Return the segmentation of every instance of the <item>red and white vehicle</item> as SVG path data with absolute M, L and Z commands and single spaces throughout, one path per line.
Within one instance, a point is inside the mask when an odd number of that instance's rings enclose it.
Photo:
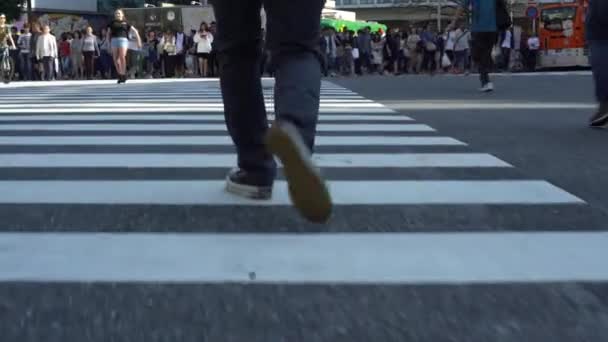
M 541 49 L 539 52 L 539 68 L 565 67 L 584 67 L 589 66 L 588 50 L 585 38 L 585 24 L 588 7 L 588 0 L 536 0 L 536 4 L 539 10 L 539 23 L 538 34 L 541 45 Z

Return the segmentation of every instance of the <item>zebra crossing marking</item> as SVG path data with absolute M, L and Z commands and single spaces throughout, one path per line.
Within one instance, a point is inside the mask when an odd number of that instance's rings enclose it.
M 83 132 L 98 131 L 144 131 L 149 132 L 172 131 L 227 131 L 226 124 L 51 124 L 0 124 L 0 130 L 11 131 L 79 131 Z M 320 124 L 316 127 L 318 132 L 435 132 L 435 130 L 427 125 L 419 124 L 404 124 L 400 125 L 388 124 L 362 124 L 345 123 L 341 124 Z
M 237 158 L 235 154 L 147 154 L 125 153 L 121 154 L 103 153 L 45 154 L 21 154 L 0 154 L 0 168 L 16 167 L 39 168 L 66 168 L 70 167 L 79 168 L 116 167 L 141 168 L 189 168 L 196 167 L 200 168 L 231 167 L 235 165 Z M 511 165 L 489 154 L 461 153 L 431 153 L 427 154 L 419 153 L 371 154 L 316 154 L 313 158 L 317 166 L 322 167 L 349 168 L 383 168 L 387 167 L 400 168 L 434 167 L 439 168 L 462 167 L 502 167 L 511 168 Z
M 232 146 L 232 139 L 227 136 L 154 136 L 147 136 L 0 136 L 0 146 L 11 145 L 46 146 L 85 146 L 92 145 L 97 146 L 101 145 L 114 146 L 118 145 L 131 146 L 185 145 L 194 146 Z M 389 145 L 398 146 L 466 146 L 465 143 L 449 137 L 413 137 L 407 136 L 399 137 L 377 136 L 317 136 L 316 141 L 316 146 L 385 146 Z
M 195 104 L 181 107 L 174 107 L 164 104 L 158 106 L 145 108 L 132 107 L 128 108 L 122 107 L 109 108 L 87 107 L 77 107 L 39 108 L 22 108 L 24 107 L 10 109 L 0 108 L 0 114 L 43 114 L 48 113 L 52 114 L 69 113 L 102 113 L 106 114 L 111 113 L 180 113 L 219 113 L 223 112 L 223 108 L 213 107 L 200 107 Z M 342 107 L 322 108 L 321 106 L 319 114 L 343 113 L 347 112 L 355 114 L 359 113 L 364 114 L 394 114 L 396 113 L 393 109 L 379 107 L 375 108 L 350 108 L 346 109 Z M 274 112 L 274 108 L 270 107 L 266 109 L 269 112 Z
M 168 120 L 181 121 L 205 120 L 210 121 L 225 121 L 224 115 L 200 114 L 181 115 L 171 114 L 142 114 L 138 115 L 126 114 L 119 114 L 105 115 L 101 114 L 91 115 L 81 115 L 74 114 L 70 115 L 6 115 L 0 116 L 0 122 L 13 121 L 55 121 L 59 122 L 64 121 L 148 121 Z M 355 122 L 360 121 L 414 121 L 411 117 L 400 115 L 364 115 L 360 114 L 344 115 L 335 115 L 327 114 L 319 117 L 319 122 L 330 121 L 351 121 Z M 274 120 L 275 115 L 268 115 L 269 120 Z
M 0 282 L 128 282 L 209 283 L 250 282 L 253 274 L 258 283 L 316 284 L 442 284 L 563 281 L 608 281 L 608 269 L 600 262 L 608 257 L 608 236 L 602 233 L 510 234 L 491 232 L 487 233 L 433 234 L 389 233 L 296 235 L 292 234 L 238 234 L 228 235 L 196 234 L 0 233 Z M 26 132 L 31 130 L 92 132 L 104 130 L 114 132 L 136 131 L 147 132 L 148 136 L 93 135 L 71 136 L 0 136 L 0 146 L 11 148 L 89 146 L 93 149 L 100 147 L 130 146 L 130 153 L 0 153 L 0 169 L 10 172 L 10 168 L 38 168 L 40 173 L 52 168 L 99 168 L 99 175 L 104 176 L 104 168 L 231 168 L 237 163 L 234 153 L 137 153 L 138 148 L 161 146 L 195 146 L 232 147 L 230 136 L 191 135 L 155 135 L 162 131 L 225 130 L 219 89 L 183 90 L 173 86 L 151 90 L 151 101 L 140 101 L 146 90 L 109 86 L 94 95 L 114 100 L 114 104 L 77 103 L 76 86 L 55 97 L 53 88 L 44 88 L 44 94 L 55 98 L 40 103 L 2 104 L 0 111 L 0 131 Z M 384 136 L 377 132 L 408 132 L 435 133 L 434 129 L 347 90 L 324 82 L 319 131 L 352 132 L 347 136 L 317 136 L 317 146 L 330 147 L 332 153 L 315 154 L 314 159 L 320 168 L 364 169 L 399 168 L 469 168 L 475 173 L 489 168 L 514 169 L 511 165 L 492 155 L 480 153 L 414 153 L 408 147 L 467 147 L 466 143 L 450 137 L 436 136 Z M 131 205 L 281 207 L 291 205 L 285 181 L 276 181 L 273 199 L 266 201 L 247 200 L 224 192 L 224 179 L 200 180 L 38 180 L 0 181 L 0 205 L 44 206 L 61 205 L 111 205 L 115 209 Z M 385 206 L 500 205 L 584 205 L 584 200 L 544 180 L 451 180 L 448 171 L 444 180 L 369 180 L 363 175 L 357 180 L 330 180 L 329 184 L 336 207 L 363 206 L 378 208 Z M 407 153 L 357 153 L 360 146 L 407 147 Z M 157 123 L 147 121 L 213 121 L 219 124 Z M 168 99 L 185 99 L 179 106 L 168 105 Z M 127 97 L 133 100 L 126 107 L 119 102 Z M 0 99 L 12 96 L 0 93 Z M 122 97 L 112 97 L 124 91 Z M 81 227 L 85 233 L 91 227 Z M 206 260 L 202 264 L 191 260 Z
M 0 282 L 65 282 L 194 283 L 323 284 L 394 284 L 447 284 L 451 285 L 524 282 L 531 283 L 564 282 L 608 282 L 608 267 L 604 264 L 608 257 L 608 232 L 584 233 L 493 233 L 452 233 L 430 234 L 379 233 L 371 234 L 230 234 L 163 234 L 141 233 L 136 234 L 114 233 L 0 233 Z
M 289 197 L 286 182 L 282 181 L 275 182 L 273 198 L 267 201 L 250 200 L 232 195 L 224 191 L 226 181 L 220 180 L 186 181 L 112 181 L 0 181 L 0 203 L 39 204 L 116 204 L 171 205 L 238 205 L 263 206 L 290 205 L 291 201 Z M 586 202 L 545 181 L 524 180 L 476 181 L 430 181 L 426 180 L 406 181 L 330 181 L 328 185 L 335 205 L 410 205 L 461 204 L 578 204 Z

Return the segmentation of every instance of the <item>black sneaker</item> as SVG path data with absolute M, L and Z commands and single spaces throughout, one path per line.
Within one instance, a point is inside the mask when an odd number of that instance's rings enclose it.
M 226 191 L 235 195 L 251 199 L 260 200 L 269 200 L 272 196 L 272 183 L 261 182 L 246 171 L 237 168 L 230 171 L 227 176 L 226 183 Z
M 266 137 L 266 143 L 270 152 L 278 157 L 282 163 L 285 176 L 288 183 L 289 194 L 295 208 L 308 220 L 314 223 L 324 223 L 328 221 L 331 215 L 332 209 L 332 200 L 328 189 L 320 174 L 319 170 L 312 162 L 310 152 L 304 143 L 296 127 L 289 123 L 283 122 L 277 123 L 276 121 L 269 130 Z
M 597 113 L 593 116 L 590 119 L 590 126 L 594 128 L 599 128 L 608 125 L 608 104 L 601 104 L 599 109 Z

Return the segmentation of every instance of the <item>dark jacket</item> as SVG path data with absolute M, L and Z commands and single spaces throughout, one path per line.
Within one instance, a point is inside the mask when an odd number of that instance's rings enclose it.
M 605 18 L 608 18 L 608 0 L 590 0 L 586 26 L 586 30 L 587 40 L 591 41 L 604 40 L 608 40 L 608 20 Z

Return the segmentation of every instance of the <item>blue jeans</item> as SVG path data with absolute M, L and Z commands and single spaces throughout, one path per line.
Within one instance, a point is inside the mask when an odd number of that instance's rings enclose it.
M 23 80 L 32 80 L 32 68 L 31 57 L 30 53 L 22 53 L 19 55 L 20 59 L 20 70 L 21 76 Z
M 596 95 L 598 102 L 603 103 L 608 103 L 608 40 L 601 41 L 591 41 L 590 44 L 591 53 L 590 60 L 593 71 L 593 75 L 595 83 Z
M 236 147 L 239 167 L 254 175 L 258 175 L 261 181 L 273 180 L 276 174 L 276 166 L 273 156 L 267 152 L 264 141 L 268 125 L 261 81 L 262 41 L 260 11 L 263 4 L 267 15 L 266 49 L 270 52 L 272 67 L 275 72 L 275 112 L 278 120 L 288 121 L 297 127 L 309 149 L 313 150 L 319 110 L 321 79 L 321 56 L 319 51 L 320 19 L 325 0 L 212 0 L 217 23 L 218 34 L 216 36 L 215 45 L 220 65 L 220 81 L 224 104 L 225 118 L 228 130 Z

